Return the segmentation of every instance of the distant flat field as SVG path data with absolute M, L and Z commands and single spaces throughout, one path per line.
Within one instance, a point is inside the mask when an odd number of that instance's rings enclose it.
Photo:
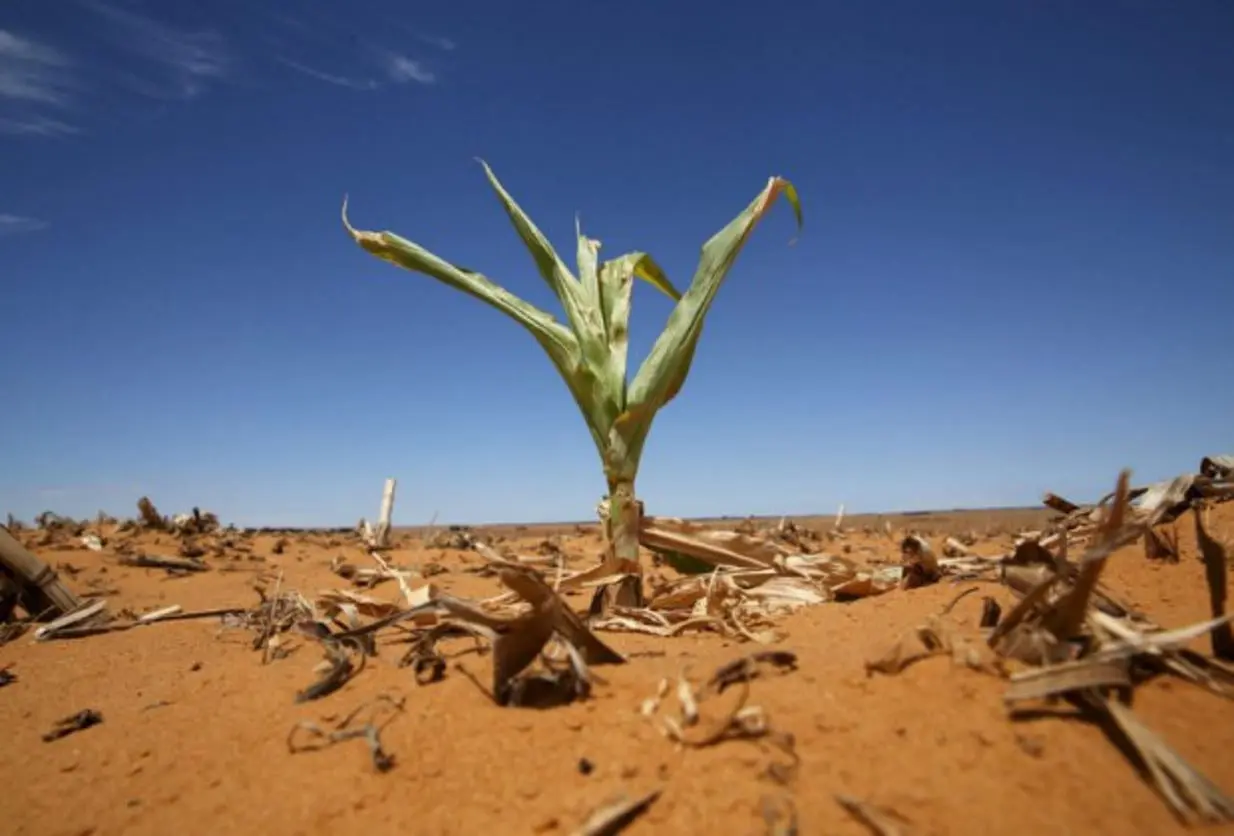
M 944 535 L 971 532 L 987 535 L 1041 527 L 1058 514 L 1048 508 L 1005 508 L 997 509 L 946 510 L 856 514 L 844 516 L 843 526 L 849 529 L 882 528 L 884 521 L 891 521 L 894 530 L 926 532 Z M 518 534 L 547 536 L 557 533 L 590 532 L 598 527 L 598 523 L 593 520 L 572 522 L 498 523 L 469 526 L 472 530 L 482 530 L 505 536 Z M 759 517 L 715 517 L 693 518 L 692 521 L 711 527 L 732 527 L 747 519 L 763 524 L 781 519 L 774 515 Z M 786 516 L 796 525 L 820 529 L 833 526 L 836 518 L 832 515 Z M 397 526 L 397 532 L 420 533 L 426 530 L 447 527 L 443 526 Z

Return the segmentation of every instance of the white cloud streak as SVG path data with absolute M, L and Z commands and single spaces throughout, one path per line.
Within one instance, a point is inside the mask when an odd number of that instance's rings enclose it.
M 275 60 L 282 64 L 307 76 L 332 85 L 357 90 L 369 90 L 376 89 L 379 85 L 375 80 L 356 78 L 328 73 L 286 58 L 276 57 Z
M 37 232 L 47 229 L 50 225 L 46 222 L 38 219 L 10 214 L 0 213 L 0 237 L 6 237 Z
M 384 63 L 386 72 L 391 81 L 397 84 L 413 82 L 424 85 L 430 85 L 436 82 L 436 76 L 428 70 L 419 62 L 398 54 L 388 54 L 385 58 Z
M 105 0 L 79 0 L 79 4 L 97 16 L 95 39 L 112 55 L 96 57 L 89 51 L 71 53 L 25 34 L 0 28 L 0 137 L 61 138 L 83 133 L 75 123 L 85 104 L 84 89 L 123 88 L 142 97 L 164 100 L 192 100 L 219 83 L 240 81 L 240 50 L 216 28 L 175 26 L 122 4 Z M 321 83 L 356 91 L 370 91 L 393 85 L 435 85 L 440 77 L 423 61 L 373 42 L 365 31 L 356 31 L 354 19 L 319 14 L 303 18 L 266 17 L 265 50 L 254 43 L 246 44 L 247 68 L 274 63 Z M 458 44 L 449 37 L 407 31 L 408 35 L 437 50 L 454 51 Z M 13 216 L 6 216 L 6 234 L 13 234 Z M 343 69 L 336 73 L 321 68 L 323 64 Z M 270 36 L 270 23 L 282 34 Z
M 156 98 L 174 98 L 191 99 L 203 92 L 210 83 L 227 78 L 235 61 L 221 33 L 211 29 L 190 30 L 174 27 L 138 13 L 99 2 L 89 2 L 88 6 L 112 26 L 116 46 L 157 67 L 161 78 L 155 81 L 139 80 L 131 85 L 137 92 Z
M 54 48 L 0 28 L 0 98 L 47 105 L 64 105 L 70 98 L 73 88 L 71 72 L 72 63 L 67 55 Z
M 61 137 L 81 133 L 80 129 L 75 126 L 59 120 L 37 115 L 32 115 L 21 117 L 0 117 L 0 135 L 19 136 Z
M 457 42 L 449 38 L 422 34 L 417 36 L 421 41 L 444 51 L 454 51 L 457 47 Z

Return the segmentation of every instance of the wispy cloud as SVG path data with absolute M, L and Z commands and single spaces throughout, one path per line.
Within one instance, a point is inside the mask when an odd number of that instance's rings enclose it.
M 29 115 L 18 117 L 0 117 L 0 135 L 21 136 L 35 136 L 50 137 L 74 135 L 81 132 L 78 127 L 59 120 L 37 115 Z
M 385 21 L 376 27 L 370 19 L 357 19 L 355 15 L 344 15 L 323 6 L 294 14 L 270 14 L 266 16 L 268 29 L 263 38 L 276 62 L 309 78 L 339 87 L 362 91 L 371 91 L 390 85 L 433 85 L 440 79 L 433 67 L 415 55 L 400 51 L 390 45 L 393 39 L 405 42 L 412 38 L 444 52 L 458 48 L 456 42 L 444 36 L 419 33 L 399 21 Z
M 39 113 L 49 109 L 63 113 L 69 106 L 77 86 L 73 73 L 74 63 L 67 54 L 49 45 L 11 31 L 0 29 L 0 135 L 17 136 L 51 136 L 75 133 L 78 129 L 64 121 Z
M 444 51 L 453 51 L 458 47 L 457 42 L 449 38 L 439 36 L 423 34 L 416 35 L 421 41 Z
M 279 66 L 313 81 L 353 91 L 371 91 L 393 86 L 428 86 L 440 83 L 440 70 L 429 60 L 392 44 L 412 42 L 431 55 L 457 50 L 457 42 L 443 35 L 420 32 L 394 20 L 380 27 L 326 4 L 289 12 L 259 12 L 245 21 L 232 20 L 225 34 L 217 19 L 168 18 L 172 14 L 203 14 L 197 7 L 137 0 L 76 0 L 75 6 L 85 12 L 91 35 L 68 52 L 59 43 L 45 42 L 26 33 L 0 28 L 0 138 L 61 138 L 83 133 L 80 123 L 111 93 L 122 90 L 143 98 L 188 101 L 221 84 L 247 84 L 260 81 L 261 70 Z
M 283 57 L 276 57 L 275 60 L 284 65 L 311 78 L 340 87 L 359 90 L 372 90 L 380 85 L 375 80 L 366 78 L 356 78 L 328 73 Z
M 437 76 L 420 62 L 400 54 L 375 49 L 368 59 L 380 67 L 381 77 L 338 74 L 324 71 L 304 63 L 279 56 L 274 59 L 287 67 L 309 77 L 335 86 L 365 91 L 378 89 L 385 84 L 409 84 L 431 85 L 437 82 Z
M 44 230 L 50 226 L 47 222 L 34 218 L 10 214 L 0 213 L 0 237 L 32 233 Z
M 399 54 L 387 53 L 383 61 L 385 70 L 390 80 L 397 84 L 412 82 L 425 85 L 436 83 L 436 75 L 424 68 L 420 62 Z
M 190 30 L 173 26 L 136 12 L 93 0 L 86 5 L 106 20 L 111 29 L 112 39 L 116 47 L 143 61 L 151 73 L 129 76 L 128 83 L 135 91 L 152 97 L 190 99 L 196 97 L 212 83 L 225 79 L 233 68 L 234 58 L 223 35 L 215 29 Z
M 71 61 L 64 53 L 54 48 L 6 30 L 0 29 L 0 98 L 43 104 L 62 105 L 68 101 L 72 91 Z

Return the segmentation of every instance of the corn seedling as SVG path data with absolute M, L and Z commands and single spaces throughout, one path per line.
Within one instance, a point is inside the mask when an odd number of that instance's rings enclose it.
M 342 208 L 343 224 L 356 243 L 371 254 L 412 272 L 425 274 L 491 305 L 523 326 L 545 350 L 573 395 L 602 459 L 608 490 L 604 523 L 607 545 L 604 567 L 609 574 L 640 574 L 638 546 L 642 510 L 635 493 L 635 482 L 644 446 L 655 415 L 678 394 L 689 372 L 706 315 L 724 279 L 753 228 L 781 194 L 791 203 L 799 229 L 803 219 L 796 190 L 789 181 L 774 176 L 745 210 L 704 244 L 697 270 L 685 294 L 679 292 L 651 256 L 637 251 L 602 263 L 598 257 L 600 242 L 585 236 L 577 224 L 577 277 L 568 267 L 541 232 L 500 183 L 488 165 L 480 161 L 489 182 L 541 274 L 564 308 L 567 324 L 514 295 L 485 276 L 449 262 L 394 233 L 356 230 L 348 221 L 346 198 Z M 634 278 L 643 279 L 677 302 L 665 327 L 632 380 L 627 379 L 628 327 Z

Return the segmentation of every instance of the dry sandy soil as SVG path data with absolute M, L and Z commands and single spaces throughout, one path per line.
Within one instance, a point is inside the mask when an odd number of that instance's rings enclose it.
M 797 653 L 798 669 L 754 680 L 749 701 L 764 708 L 775 730 L 792 734 L 800 761 L 794 773 L 784 773 L 785 755 L 765 742 L 729 741 L 704 749 L 678 748 L 637 710 L 662 679 L 687 671 L 697 679 L 757 648 L 712 634 L 692 632 L 671 638 L 604 632 L 601 636 L 631 662 L 596 670 L 604 679 L 588 700 L 547 710 L 499 707 L 466 675 L 451 667 L 441 682 L 418 686 L 409 669 L 396 666 L 404 647 L 387 643 L 354 680 L 324 699 L 298 704 L 293 695 L 313 680 L 320 653 L 312 644 L 264 666 L 249 633 L 212 620 L 166 623 L 87 638 L 34 643 L 28 634 L 0 648 L 0 664 L 17 678 L 1 689 L 0 830 L 8 834 L 299 833 L 569 834 L 593 809 L 617 795 L 663 788 L 660 798 L 624 833 L 788 834 L 768 813 L 795 808 L 801 834 L 870 833 L 834 800 L 841 792 L 900 815 L 904 834 L 1054 833 L 1167 834 L 1185 830 L 1102 731 L 1061 707 L 1013 722 L 1002 700 L 1006 682 L 953 664 L 947 656 L 928 659 L 895 676 L 867 676 L 863 664 L 972 584 L 943 584 L 856 601 L 808 607 L 778 624 L 784 636 L 774 647 Z M 254 580 L 281 572 L 283 587 L 311 593 L 348 586 L 328 566 L 337 554 L 360 566 L 372 563 L 354 537 L 305 534 L 276 553 L 277 534 L 257 535 L 250 549 L 206 558 L 214 570 L 183 577 L 119 565 L 115 556 L 67 543 L 40 545 L 38 531 L 22 536 L 79 594 L 104 594 L 112 611 L 142 612 L 179 603 L 185 610 L 255 605 Z M 1234 793 L 1234 704 L 1181 681 L 1160 678 L 1136 690 L 1135 713 L 1219 786 Z M 1136 545 L 1112 557 L 1104 577 L 1109 587 L 1167 628 L 1209 618 L 1207 593 L 1188 513 L 1180 522 L 1182 554 L 1178 564 L 1150 562 Z M 303 754 L 288 752 L 287 734 L 298 721 L 334 721 L 381 694 L 405 698 L 405 708 L 381 733 L 395 767 L 378 773 L 362 739 Z M 428 570 L 439 588 L 466 596 L 493 595 L 498 583 L 473 571 L 480 563 L 472 552 L 426 547 L 420 533 L 403 531 L 389 559 L 397 565 Z M 1006 551 L 1013 528 L 1044 517 L 1038 512 L 970 512 L 889 518 L 898 533 L 976 530 L 982 554 Z M 507 544 L 526 554 L 555 532 L 574 569 L 593 564 L 601 546 L 593 528 L 509 527 Z M 848 521 L 850 557 L 895 560 L 898 546 L 861 518 Z M 975 631 L 984 594 L 1012 602 L 1001 586 L 986 584 L 959 602 L 950 616 L 959 629 Z M 102 712 L 102 724 L 52 742 L 41 740 L 59 719 L 88 708 Z M 490 658 L 462 640 L 445 646 L 482 684 L 490 681 Z M 1211 510 L 1211 534 L 1234 544 L 1234 502 Z M 174 554 L 176 540 L 150 533 L 141 542 L 150 554 Z M 396 602 L 398 586 L 386 582 L 368 594 Z M 568 599 L 580 610 L 588 600 L 581 593 Z

